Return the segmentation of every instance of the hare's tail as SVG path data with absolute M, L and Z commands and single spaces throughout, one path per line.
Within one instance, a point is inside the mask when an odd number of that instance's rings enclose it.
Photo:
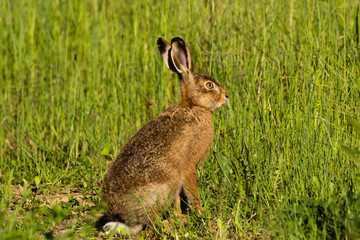
M 124 233 L 130 235 L 135 235 L 137 234 L 143 229 L 144 225 L 142 224 L 135 225 L 133 226 L 129 226 L 122 222 L 113 221 L 109 221 L 109 220 L 106 215 L 104 215 L 96 222 L 95 227 L 100 231 L 105 231 L 106 234 L 109 234 L 114 231 L 116 235 L 123 235 Z
M 130 235 L 135 235 L 139 233 L 143 228 L 143 225 L 141 224 L 133 226 L 129 226 L 124 223 L 118 222 L 109 222 L 105 224 L 103 228 L 106 232 L 106 234 L 108 234 L 113 231 L 115 231 L 115 234 L 119 235 L 123 235 L 124 233 Z

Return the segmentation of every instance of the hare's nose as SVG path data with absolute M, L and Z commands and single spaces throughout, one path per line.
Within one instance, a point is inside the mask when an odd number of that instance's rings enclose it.
M 226 99 L 230 97 L 229 96 L 227 92 L 225 92 L 225 95 Z

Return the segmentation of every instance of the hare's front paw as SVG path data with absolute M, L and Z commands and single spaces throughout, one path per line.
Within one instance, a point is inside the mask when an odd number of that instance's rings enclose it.
M 199 216 L 201 215 L 202 209 L 200 205 L 201 204 L 196 204 L 195 206 L 194 204 L 194 209 L 196 214 Z

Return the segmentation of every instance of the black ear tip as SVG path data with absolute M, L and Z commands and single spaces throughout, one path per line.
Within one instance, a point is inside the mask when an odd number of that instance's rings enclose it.
M 159 45 L 159 44 L 163 43 L 163 40 L 160 36 L 157 40 L 157 44 Z
M 158 37 L 157 44 L 159 49 L 162 50 L 160 49 L 165 49 L 165 44 L 164 40 L 160 37 L 159 39 Z
M 184 42 L 184 40 L 183 39 L 179 37 L 176 37 L 172 39 L 171 42 L 172 43 L 177 41 L 181 41 Z

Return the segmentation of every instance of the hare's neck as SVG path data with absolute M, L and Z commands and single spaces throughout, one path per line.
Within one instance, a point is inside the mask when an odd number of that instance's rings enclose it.
M 185 85 L 180 81 L 180 102 L 179 104 L 180 106 L 186 108 L 184 107 L 189 107 L 193 104 L 192 103 L 191 99 L 187 96 L 186 89 Z
M 212 140 L 212 131 L 213 126 L 212 119 L 212 112 L 209 110 L 205 108 L 199 106 L 195 106 L 191 108 L 193 119 L 197 119 L 197 124 L 198 124 L 203 128 L 202 132 L 209 132 L 211 135 L 210 139 L 211 138 Z M 211 139 L 210 141 L 212 141 Z

